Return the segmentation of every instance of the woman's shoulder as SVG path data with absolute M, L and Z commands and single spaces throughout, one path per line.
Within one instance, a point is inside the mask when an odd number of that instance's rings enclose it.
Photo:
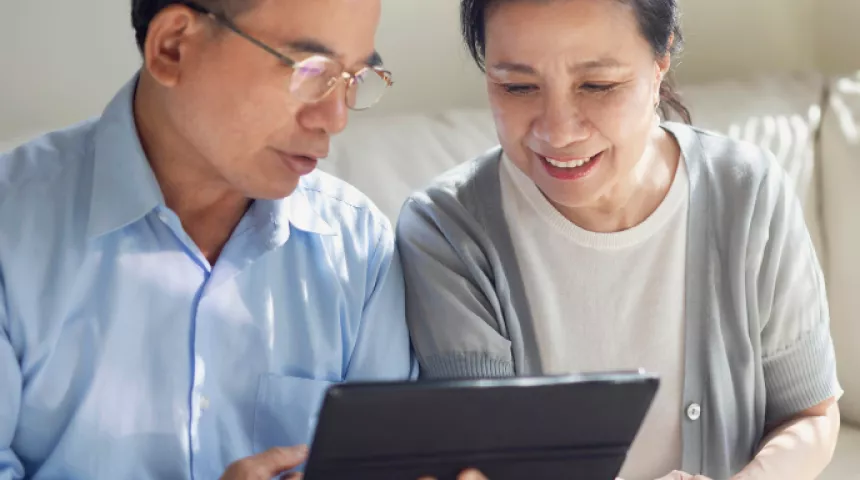
M 724 135 L 689 126 L 671 125 L 669 129 L 678 139 L 686 159 L 691 185 L 691 205 L 695 205 L 700 214 L 697 218 L 707 219 L 718 238 L 728 241 L 736 234 L 748 241 L 752 237 L 756 259 L 760 258 L 770 236 L 793 225 L 795 220 L 802 217 L 802 202 L 795 188 L 794 182 L 772 152 L 753 143 L 730 138 Z
M 478 204 L 482 198 L 491 197 L 494 191 L 499 189 L 498 170 L 499 161 L 501 157 L 501 148 L 496 146 L 475 158 L 457 166 L 433 179 L 428 186 L 414 193 L 408 198 L 404 209 L 414 209 L 449 210 L 453 208 L 460 208 L 471 211 L 477 208 L 483 208 Z
M 722 196 L 747 198 L 757 196 L 765 188 L 774 181 L 781 185 L 785 171 L 770 151 L 751 142 L 735 139 L 722 134 L 697 127 L 674 123 L 666 123 L 666 127 L 678 141 L 691 173 L 709 185 Z

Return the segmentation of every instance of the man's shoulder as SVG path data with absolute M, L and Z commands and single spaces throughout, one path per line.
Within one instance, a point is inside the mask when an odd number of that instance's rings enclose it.
M 6 152 L 0 153 L 0 205 L 22 195 L 36 199 L 49 200 L 52 196 L 33 196 L 35 192 L 56 193 L 67 189 L 61 188 L 79 177 L 75 174 L 92 155 L 92 139 L 97 121 L 90 120 L 66 128 L 43 134 Z
M 11 270 L 11 256 L 18 257 L 19 273 L 27 270 L 28 266 L 39 265 L 60 252 L 68 259 L 72 258 L 72 252 L 59 247 L 68 247 L 83 238 L 86 222 L 79 221 L 87 214 L 80 208 L 89 203 L 89 191 L 87 187 L 92 178 L 91 139 L 94 129 L 91 121 L 43 135 L 0 155 L 0 230 L 6 234 L 0 236 L 0 256 Z

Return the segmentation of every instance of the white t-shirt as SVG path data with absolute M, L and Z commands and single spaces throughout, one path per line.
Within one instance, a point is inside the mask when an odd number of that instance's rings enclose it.
M 667 196 L 651 216 L 638 226 L 622 232 L 609 234 L 586 231 L 566 219 L 549 202 L 531 180 L 504 155 L 500 171 L 503 205 L 534 320 L 541 360 L 547 374 L 611 371 L 643 368 L 661 376 L 660 390 L 632 448 L 621 474 L 624 480 L 653 480 L 681 467 L 681 434 L 684 362 L 685 304 L 685 265 L 689 185 L 685 163 L 682 158 Z

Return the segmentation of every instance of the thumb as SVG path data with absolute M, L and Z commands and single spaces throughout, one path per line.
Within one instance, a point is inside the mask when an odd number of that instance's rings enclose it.
M 294 468 L 302 464 L 307 459 L 308 450 L 306 446 L 294 446 L 292 447 L 276 447 L 263 452 L 255 456 L 255 464 L 262 470 L 273 477 L 283 472 Z
M 473 469 L 468 469 L 460 474 L 457 478 L 457 480 L 488 480 L 487 477 L 477 470 Z
M 674 471 L 664 477 L 657 480 L 692 480 L 693 476 L 683 472 L 679 471 Z

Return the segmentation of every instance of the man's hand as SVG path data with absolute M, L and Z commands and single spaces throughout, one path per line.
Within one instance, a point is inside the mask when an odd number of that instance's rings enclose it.
M 678 471 L 673 471 L 668 475 L 657 480 L 712 480 L 706 476 L 698 475 L 693 475 Z
M 674 471 L 669 474 L 656 480 L 711 480 L 710 478 L 705 476 L 699 475 L 693 475 L 689 474 L 679 471 Z M 622 480 L 624 479 L 618 478 L 615 480 Z
M 488 480 L 487 477 L 478 471 L 473 469 L 469 469 L 461 473 L 457 478 L 457 480 Z M 422 477 L 417 480 L 437 480 L 432 477 Z
M 222 477 L 222 480 L 270 480 L 275 477 L 302 464 L 307 458 L 308 450 L 306 446 L 296 446 L 292 447 L 274 448 L 254 456 L 242 459 L 230 465 Z M 291 480 L 301 480 L 301 474 L 293 474 L 283 478 Z
M 275 477 L 302 464 L 306 460 L 308 452 L 306 445 L 293 447 L 273 448 L 257 455 L 240 460 L 230 465 L 220 480 L 270 480 Z M 489 480 L 477 470 L 466 470 L 458 476 L 458 480 Z M 301 480 L 302 475 L 297 473 L 281 478 L 285 480 Z M 435 480 L 428 477 L 419 480 Z
M 488 480 L 486 476 L 485 476 L 480 472 L 474 469 L 470 469 L 465 471 L 458 476 L 458 480 Z

